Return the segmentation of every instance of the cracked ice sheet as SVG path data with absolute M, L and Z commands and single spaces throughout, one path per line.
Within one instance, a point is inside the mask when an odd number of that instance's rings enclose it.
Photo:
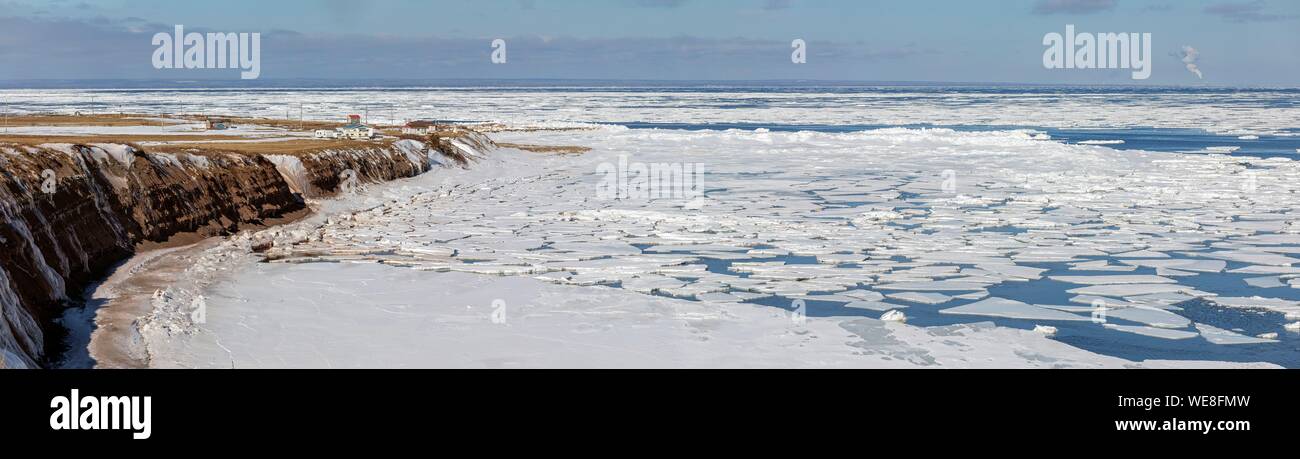
M 1158 276 L 1144 275 L 1116 275 L 1102 276 L 1051 276 L 1050 279 L 1073 284 L 1090 285 L 1140 284 L 1148 284 L 1177 283 L 1174 280 Z
M 1140 94 L 1128 91 L 1066 91 L 1058 94 L 1033 91 L 1016 94 L 982 89 L 933 91 L 924 89 L 849 91 L 812 90 L 786 94 L 740 88 L 711 91 L 652 90 L 601 87 L 558 90 L 553 88 L 473 89 L 407 91 L 386 99 L 390 109 L 374 116 L 382 123 L 428 116 L 429 107 L 436 107 L 444 119 L 483 120 L 515 125 L 546 127 L 628 120 L 662 123 L 742 123 L 781 124 L 796 120 L 806 124 L 838 125 L 891 124 L 1038 126 L 1068 128 L 1113 128 L 1119 125 L 1201 129 L 1219 133 L 1245 134 L 1282 133 L 1300 119 L 1300 109 L 1275 102 L 1294 99 L 1290 93 L 1266 91 L 1177 94 Z M 223 90 L 180 92 L 163 90 L 99 91 L 73 89 L 1 90 L 9 110 L 21 113 L 49 111 L 51 106 L 63 106 L 68 113 L 82 109 L 92 93 L 100 105 L 117 107 L 127 113 L 205 113 L 274 118 L 284 101 L 283 92 Z M 374 90 L 295 90 L 294 100 L 323 107 L 356 107 L 374 101 Z M 307 116 L 325 119 L 339 110 L 325 110 Z M 1198 105 L 1196 110 L 1187 109 L 1190 97 Z
M 1155 328 L 1170 329 L 1182 329 L 1192 325 L 1190 320 L 1172 312 L 1161 309 L 1146 307 L 1132 307 L 1128 308 L 1109 308 L 1106 312 L 1108 318 L 1116 318 L 1145 324 Z
M 1046 270 L 1016 262 L 1062 261 L 1084 263 L 1099 258 L 1121 263 L 1177 268 L 1179 283 L 1189 274 L 1222 271 L 1226 260 L 1175 260 L 1165 253 L 1194 255 L 1207 244 L 1249 240 L 1263 244 L 1287 243 L 1251 228 L 1201 227 L 1197 220 L 1231 222 L 1237 214 L 1283 214 L 1295 206 L 1300 173 L 1294 162 L 1135 152 L 1047 143 L 1021 131 L 959 132 L 942 129 L 889 129 L 847 133 L 637 130 L 609 127 L 592 131 L 507 134 L 497 139 L 524 143 L 592 146 L 590 154 L 568 157 L 529 157 L 503 179 L 484 172 L 472 186 L 445 187 L 424 176 L 411 181 L 432 191 L 391 202 L 356 220 L 327 225 L 321 236 L 294 248 L 321 261 L 369 261 L 368 252 L 394 251 L 384 261 L 400 262 L 403 247 L 420 246 L 432 253 L 458 253 L 437 261 L 461 271 L 535 277 L 557 284 L 614 285 L 624 280 L 662 276 L 682 281 L 665 283 L 671 295 L 691 298 L 712 293 L 792 296 L 870 288 L 884 280 L 922 289 L 965 281 L 984 292 L 1004 283 L 1040 279 Z M 598 200 L 599 166 L 618 162 L 623 154 L 634 154 L 635 161 L 698 161 L 706 164 L 707 203 L 698 210 L 685 209 L 679 200 Z M 1202 293 L 1181 283 L 1084 286 L 1074 293 L 1131 297 Z M 823 216 L 828 205 L 809 190 L 839 190 L 841 199 L 859 191 L 857 213 L 838 210 Z M 722 253 L 752 256 L 756 263 L 737 262 L 726 269 L 703 259 Z M 1242 196 L 1237 175 L 1254 170 L 1259 193 Z M 958 194 L 941 192 L 944 170 L 955 170 L 961 178 Z M 859 256 L 865 260 L 850 266 L 819 264 L 819 260 Z M 673 254 L 644 253 L 627 247 L 673 248 Z M 1007 227 L 1027 229 L 1024 233 L 1010 234 L 986 229 Z M 447 234 L 464 235 L 453 241 L 444 240 Z M 1114 253 L 1134 257 L 1116 261 Z
M 1091 318 L 1045 307 L 1027 304 L 1017 301 L 1001 298 L 991 298 L 962 306 L 941 310 L 940 314 L 982 316 L 1034 320 L 1061 321 L 1087 321 Z
M 430 367 L 488 368 L 539 367 L 911 367 L 920 366 L 975 367 L 1132 367 L 1132 362 L 1092 354 L 1029 332 L 983 325 L 961 325 L 928 329 L 861 319 L 850 321 L 811 318 L 799 326 L 782 310 L 747 304 L 705 303 L 654 297 L 616 289 L 556 286 L 528 278 L 423 272 L 374 264 L 257 264 L 209 292 L 207 321 L 196 333 L 151 343 L 154 367 L 253 368 L 407 368 Z M 504 323 L 493 323 L 494 301 L 504 305 Z

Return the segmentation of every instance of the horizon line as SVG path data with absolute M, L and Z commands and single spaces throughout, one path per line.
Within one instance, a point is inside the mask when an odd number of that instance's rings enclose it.
M 293 77 L 289 78 L 266 78 L 254 80 L 242 80 L 211 78 L 187 79 L 119 78 L 68 78 L 0 79 L 0 89 L 214 89 L 237 88 L 257 89 L 281 83 L 302 82 L 346 84 L 339 87 L 364 87 L 356 83 L 366 83 L 378 87 L 407 84 L 411 87 L 421 87 L 417 83 L 453 83 L 457 85 L 480 83 L 552 84 L 561 83 L 599 83 L 604 85 L 635 84 L 668 85 L 676 84 L 705 85 L 741 84 L 746 85 L 768 84 L 795 85 L 800 84 L 846 86 L 1000 86 L 1165 88 L 1208 89 L 1300 89 L 1300 85 L 1270 84 L 1190 84 L 1113 82 L 1101 83 L 1050 83 L 1044 82 L 892 80 L 790 79 L 637 79 L 607 78 L 334 78 Z M 111 83 L 137 85 L 133 87 L 106 86 Z M 144 87 L 140 84 L 159 84 L 163 86 Z M 279 90 L 293 87 L 278 86 Z M 325 89 L 329 87 L 319 87 L 311 89 Z

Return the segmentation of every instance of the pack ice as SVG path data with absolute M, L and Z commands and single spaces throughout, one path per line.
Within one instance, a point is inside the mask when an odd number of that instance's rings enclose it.
M 505 150 L 472 171 L 442 171 L 410 180 L 381 204 L 338 213 L 292 244 L 276 244 L 265 263 L 207 289 L 208 319 L 187 337 L 147 336 L 159 366 L 727 366 L 1128 366 L 1145 364 L 1087 352 L 1056 340 L 1081 333 L 1243 347 L 1277 344 L 1186 318 L 1177 304 L 1201 299 L 1228 307 L 1295 313 L 1295 303 L 1283 298 L 1227 299 L 1197 280 L 1243 268 L 1282 277 L 1300 240 L 1288 217 L 1296 210 L 1300 170 L 1294 161 L 1125 151 L 1053 142 L 1027 131 L 961 132 L 944 129 L 882 129 L 850 133 L 641 130 L 607 128 L 498 134 L 498 142 L 591 146 L 586 155 L 552 156 Z M 706 195 L 701 199 L 603 199 L 598 192 L 600 166 L 625 156 L 641 163 L 704 163 Z M 1095 324 L 1089 313 L 1093 301 L 1104 301 L 1110 324 Z M 1014 294 L 1027 285 L 1051 290 L 1050 300 Z M 1025 324 L 1011 328 L 990 324 L 1005 319 Z

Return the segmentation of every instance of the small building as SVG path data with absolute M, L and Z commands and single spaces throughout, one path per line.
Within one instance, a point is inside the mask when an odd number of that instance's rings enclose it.
M 436 124 L 430 121 L 413 121 L 408 123 L 403 127 L 402 132 L 403 134 L 424 135 L 430 134 L 436 132 L 437 130 Z
M 349 115 L 349 120 L 348 124 L 342 127 L 331 130 L 326 129 L 316 130 L 314 134 L 315 138 L 326 139 L 342 139 L 361 140 L 374 138 L 376 133 L 374 128 L 362 124 L 360 115 Z
M 340 137 L 353 140 L 370 139 L 375 136 L 375 130 L 371 127 L 362 124 L 360 115 L 350 115 L 348 124 L 336 130 L 339 132 Z
M 206 119 L 206 125 L 208 130 L 224 130 L 229 129 L 234 127 L 228 119 L 220 118 L 212 118 L 210 117 Z

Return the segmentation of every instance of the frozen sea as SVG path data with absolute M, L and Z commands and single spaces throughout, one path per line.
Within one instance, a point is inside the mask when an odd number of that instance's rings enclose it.
M 590 146 L 587 154 L 557 156 L 502 149 L 470 171 L 444 171 L 372 189 L 322 222 L 293 230 L 311 234 L 279 263 L 196 266 L 191 283 L 179 282 L 174 302 L 160 301 L 147 340 L 156 366 L 804 366 L 1075 367 L 1255 363 L 1300 367 L 1300 226 L 1295 217 L 1300 200 L 1300 91 L 1294 89 L 914 86 L 610 85 L 205 89 L 0 90 L 5 111 L 185 112 L 322 119 L 362 111 L 378 122 L 425 119 L 520 128 L 491 134 L 500 143 Z M 606 171 L 630 166 L 699 167 L 698 196 L 608 196 Z M 188 296 L 203 296 L 209 309 L 207 324 L 188 323 L 179 308 L 192 303 Z

